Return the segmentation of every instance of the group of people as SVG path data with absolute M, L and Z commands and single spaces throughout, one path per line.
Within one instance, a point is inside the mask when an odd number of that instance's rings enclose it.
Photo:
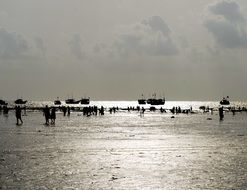
M 56 116 L 56 112 L 58 108 L 54 107 L 51 107 L 51 108 L 46 105 L 43 109 L 43 114 L 45 118 L 45 124 L 48 125 L 50 124 L 55 125 Z M 92 106 L 94 107 L 88 106 L 90 107 L 84 107 L 82 111 L 85 116 L 95 115 L 99 114 L 100 115 L 104 115 L 104 108 L 102 105 L 101 108 L 99 108 L 96 106 Z M 19 125 L 23 124 L 22 115 L 22 108 L 19 106 L 15 106 L 15 110 L 16 120 L 17 120 L 16 124 Z M 71 107 L 59 107 L 59 108 L 63 113 L 64 116 L 70 116 Z M 5 112 L 7 112 L 6 109 Z
M 96 106 L 89 106 L 87 107 L 83 107 L 82 111 L 84 116 L 99 115 L 97 114 L 101 115 L 104 115 L 104 108 L 102 105 L 101 108 L 99 108 Z
M 102 105 L 99 109 L 97 106 L 86 106 L 88 107 L 83 107 L 82 110 L 77 108 L 78 111 L 82 111 L 82 112 L 84 116 L 99 115 L 97 114 L 101 115 L 104 115 L 104 111 L 105 109 Z M 73 107 L 71 107 L 67 106 L 69 107 L 61 106 L 63 107 L 58 107 L 59 110 L 62 111 L 64 116 L 70 116 L 71 111 L 75 111 L 77 109 Z
M 45 117 L 46 122 L 44 123 L 47 125 L 49 125 L 49 121 L 51 120 L 51 124 L 53 125 L 55 124 L 56 116 L 56 108 L 54 107 L 50 108 L 46 105 L 43 111 L 43 114 Z
M 46 105 L 43 109 L 43 114 L 45 117 L 45 124 L 47 125 L 51 124 L 53 125 L 55 124 L 56 116 L 56 112 L 58 108 L 61 112 L 63 112 L 64 117 L 65 115 L 70 116 L 70 114 L 71 110 L 75 110 L 75 108 L 67 107 L 64 106 L 60 107 L 49 107 Z M 84 116 L 98 115 L 104 115 L 105 109 L 102 105 L 99 109 L 97 106 L 89 106 L 87 107 L 83 107 L 82 110 L 81 110 Z M 23 124 L 22 115 L 22 108 L 24 111 L 24 116 L 26 112 L 26 107 L 21 108 L 19 105 L 16 105 L 15 108 L 16 124 L 19 125 Z M 174 107 L 169 111 L 173 114 L 186 113 L 193 113 L 192 108 L 183 110 L 178 106 L 179 107 Z M 136 111 L 140 112 L 140 116 L 142 117 L 144 116 L 144 112 L 146 111 L 144 107 L 140 108 L 138 105 L 135 109 L 135 107 L 127 107 L 128 112 L 132 111 Z M 3 114 L 8 115 L 9 109 L 6 105 L 4 106 L 0 106 L 0 112 L 1 114 L 3 110 Z M 223 107 L 221 107 L 217 110 L 219 110 L 219 114 L 220 120 L 223 120 L 224 116 L 224 111 Z M 236 111 L 247 111 L 247 109 L 245 108 L 238 108 L 240 109 L 231 108 L 230 111 L 232 111 L 234 116 Z M 113 107 L 109 108 L 109 114 L 115 113 L 120 109 L 117 107 Z M 149 111 L 155 111 L 158 109 L 155 107 L 151 107 L 150 106 Z M 160 109 L 159 109 L 161 113 L 165 112 L 166 113 L 165 109 L 161 107 Z M 202 109 L 202 107 L 199 108 Z
M 3 114 L 7 115 L 9 111 L 9 107 L 8 109 L 7 105 L 3 105 L 5 106 L 0 106 L 0 112 L 4 111 L 3 112 Z
M 63 114 L 65 117 L 67 113 L 67 116 L 70 116 L 71 109 L 68 105 L 68 107 L 62 106 L 64 107 L 60 107 L 60 109 L 63 113 Z

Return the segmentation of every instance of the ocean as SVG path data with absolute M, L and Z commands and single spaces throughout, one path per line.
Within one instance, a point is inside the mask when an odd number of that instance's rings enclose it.
M 219 106 L 219 102 L 217 101 L 167 101 L 166 100 L 165 105 L 159 106 L 154 106 L 158 108 L 162 107 L 167 109 L 171 109 L 172 107 L 176 107 L 180 106 L 183 109 L 188 109 L 191 107 L 196 110 L 198 110 L 200 106 L 203 106 L 213 108 L 218 108 Z M 96 106 L 100 107 L 102 106 L 106 108 L 115 107 L 124 108 L 141 106 L 139 107 L 149 108 L 150 106 L 149 104 L 143 105 L 139 105 L 137 101 L 90 101 L 90 105 L 80 105 L 82 104 L 68 105 L 71 106 L 81 107 L 86 106 Z M 26 105 L 28 107 L 34 107 L 32 108 L 39 107 L 43 107 L 47 105 L 50 106 L 54 106 L 54 105 L 53 101 L 28 101 Z M 235 107 L 247 107 L 247 102 L 235 101 L 236 102 L 231 102 L 230 106 Z M 9 106 L 11 107 L 15 107 L 14 101 L 7 101 Z M 69 106 L 63 101 L 61 101 L 62 105 Z
M 238 112 L 234 115 L 230 112 L 225 112 L 224 118 L 221 122 L 217 111 L 205 113 L 198 108 L 204 106 L 212 108 L 218 108 L 219 102 L 197 102 L 169 101 L 162 107 L 168 109 L 179 106 L 183 109 L 193 108 L 198 111 L 194 114 L 173 114 L 168 111 L 164 113 L 146 111 L 143 118 L 137 111 L 118 110 L 115 114 L 111 114 L 107 110 L 103 116 L 95 115 L 87 117 L 80 112 L 71 112 L 71 116 L 63 116 L 62 112 L 57 112 L 56 124 L 47 126 L 42 112 L 28 110 L 23 117 L 23 125 L 17 126 L 14 111 L 10 110 L 8 115 L 0 114 L 0 189 L 230 189 L 247 189 L 247 112 Z M 138 106 L 136 101 L 92 101 L 90 105 L 103 106 L 107 108 L 115 106 L 122 108 Z M 40 107 L 46 105 L 52 106 L 54 102 L 44 101 L 42 102 L 28 102 L 27 107 Z M 246 102 L 232 102 L 230 106 L 243 107 L 247 106 Z

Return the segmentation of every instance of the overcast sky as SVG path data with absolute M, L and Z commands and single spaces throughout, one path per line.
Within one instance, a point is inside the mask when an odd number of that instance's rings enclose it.
M 104 1 L 96 0 L 0 0 L 0 99 L 14 99 L 18 96 L 31 100 L 54 100 L 58 95 L 62 100 L 73 94 L 74 98 L 89 96 L 95 100 L 136 100 L 142 93 L 148 96 L 154 92 L 165 95 L 168 100 L 219 100 L 224 96 L 229 95 L 232 100 L 247 100 L 247 12 L 247 0 L 241 0 L 110 0 Z

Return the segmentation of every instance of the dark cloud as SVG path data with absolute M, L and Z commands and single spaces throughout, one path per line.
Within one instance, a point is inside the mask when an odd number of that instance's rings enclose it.
M 246 48 L 247 46 L 247 33 L 242 31 L 243 28 L 241 27 L 237 27 L 234 25 L 228 22 L 222 21 L 209 20 L 207 21 L 206 21 L 205 25 L 209 31 L 213 34 L 217 42 L 222 46 L 228 48 Z
M 143 20 L 141 23 L 148 26 L 152 28 L 153 31 L 160 31 L 166 36 L 170 35 L 171 31 L 167 24 L 164 21 L 161 17 L 157 16 L 153 16 L 147 19 L 148 20 Z
M 114 44 L 117 50 L 121 54 L 138 54 L 138 55 L 142 54 L 154 56 L 169 55 L 173 55 L 177 53 L 177 49 L 172 39 L 171 34 L 171 30 L 162 18 L 158 16 L 154 16 L 141 22 L 131 26 L 126 33 L 120 34 Z
M 224 1 L 220 1 L 215 4 L 208 7 L 208 8 L 213 14 L 222 16 L 223 17 L 227 20 L 234 22 L 240 22 L 244 21 L 244 17 L 241 12 L 240 6 L 235 2 L 234 1 L 230 1 L 222 0 Z
M 10 58 L 17 57 L 23 55 L 28 52 L 29 47 L 28 42 L 20 35 L 13 32 L 10 32 L 3 28 L 0 28 L 0 57 L 5 58 Z
M 69 42 L 70 48 L 71 51 L 73 55 L 75 55 L 77 59 L 82 59 L 84 55 L 83 51 L 82 50 L 82 41 L 80 35 L 81 34 L 74 34 L 72 37 L 71 41 Z
M 208 30 L 211 34 L 212 33 L 217 43 L 223 47 L 232 49 L 235 48 L 247 48 L 247 39 L 246 24 L 244 16 L 239 6 L 236 2 L 232 1 L 228 1 L 222 0 L 224 1 L 217 2 L 216 4 L 208 6 L 208 11 L 209 11 L 211 15 L 204 21 L 204 25 Z M 218 17 L 216 16 L 220 16 L 220 18 Z M 216 17 L 211 17 L 214 16 Z

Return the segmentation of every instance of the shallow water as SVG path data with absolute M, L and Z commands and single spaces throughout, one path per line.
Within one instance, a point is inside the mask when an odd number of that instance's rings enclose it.
M 180 106 L 183 109 L 187 109 L 191 107 L 195 110 L 198 110 L 200 106 L 203 106 L 213 108 L 218 108 L 219 106 L 219 101 L 167 101 L 166 100 L 165 105 L 159 106 L 154 106 L 158 108 L 162 107 L 166 109 L 170 109 L 175 106 L 176 107 Z M 115 107 L 123 108 L 141 106 L 139 107 L 149 108 L 150 106 L 149 104 L 143 105 L 139 105 L 137 101 L 90 101 L 89 107 L 90 106 L 96 106 L 100 107 L 102 106 L 106 108 Z M 50 106 L 54 106 L 54 105 L 53 101 L 28 101 L 26 105 L 28 107 L 43 107 L 46 105 Z M 231 102 L 230 106 L 239 107 L 247 107 L 247 102 L 242 102 L 234 101 L 236 102 Z M 79 104 L 69 105 L 67 104 L 63 101 L 61 101 L 62 105 L 67 106 L 73 106 L 78 107 L 87 106 L 89 105 L 83 105 Z M 14 101 L 7 101 L 10 107 L 14 107 L 15 106 Z
M 170 114 L 148 113 L 142 118 L 135 112 L 120 112 L 112 115 L 84 117 L 79 113 L 72 113 L 70 117 L 64 117 L 58 112 L 55 126 L 46 126 L 41 112 L 29 112 L 23 117 L 24 123 L 21 127 L 15 125 L 14 113 L 10 112 L 8 118 L 0 114 L 0 189 L 247 189 L 247 167 L 247 113 L 238 113 L 234 116 L 229 113 L 225 115 L 224 121 L 220 122 L 217 113 L 211 114 L 192 114 L 186 115 L 182 114 L 176 115 L 173 120 Z

